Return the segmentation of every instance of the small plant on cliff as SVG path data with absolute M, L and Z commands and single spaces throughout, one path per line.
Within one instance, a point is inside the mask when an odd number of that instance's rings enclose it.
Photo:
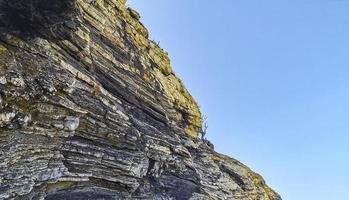
M 203 115 L 201 118 L 202 118 L 202 122 L 199 132 L 201 134 L 201 138 L 202 140 L 206 139 L 205 137 L 207 133 L 208 128 L 207 117 Z
M 156 46 L 160 48 L 160 41 L 158 41 L 152 40 L 152 41 Z

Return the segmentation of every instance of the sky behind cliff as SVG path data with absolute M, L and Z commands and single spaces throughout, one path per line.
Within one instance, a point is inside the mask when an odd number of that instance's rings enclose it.
M 267 0 L 263 1 L 239 0 L 219 0 L 215 1 L 195 0 L 129 0 L 129 5 L 141 13 L 143 22 L 149 30 L 153 39 L 169 52 L 174 70 L 185 83 L 187 87 L 199 103 L 208 120 L 209 127 L 208 138 L 216 145 L 216 150 L 238 159 L 263 176 L 269 185 L 282 195 L 285 200 L 341 200 L 348 199 L 349 193 L 349 77 L 349 0 L 303 0 L 289 1 Z

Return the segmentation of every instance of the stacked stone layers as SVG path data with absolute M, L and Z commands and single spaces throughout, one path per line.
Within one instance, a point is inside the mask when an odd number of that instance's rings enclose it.
M 168 56 L 157 44 L 148 39 L 148 32 L 139 21 L 139 13 L 125 6 L 125 0 L 0 0 L 0 9 L 3 13 L 0 17 L 0 191 L 0 199 L 260 199 L 277 200 L 281 198 L 266 185 L 261 177 L 237 161 L 215 152 L 209 142 L 198 139 L 198 131 L 201 125 L 200 111 L 196 103 L 172 70 Z

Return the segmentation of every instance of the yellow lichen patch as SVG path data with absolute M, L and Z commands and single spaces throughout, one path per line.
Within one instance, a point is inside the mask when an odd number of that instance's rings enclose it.
M 146 49 L 150 47 L 150 43 L 151 43 L 144 35 L 139 33 L 134 26 L 130 25 L 126 25 L 125 28 L 126 33 L 132 38 L 137 45 L 137 46 L 141 48 Z
M 190 123 L 196 127 L 200 127 L 201 129 L 202 121 L 201 114 L 199 110 L 194 110 L 194 114 L 193 112 L 190 114 L 193 114 L 189 116 L 188 119 Z
M 82 27 L 80 27 L 75 33 L 78 37 L 79 35 L 79 37 L 87 42 L 91 41 L 90 40 L 90 36 L 88 31 L 89 31 L 85 26 L 83 31 Z
M 128 10 L 131 17 L 137 20 L 141 19 L 140 18 L 140 14 L 136 11 L 131 8 L 126 9 Z
M 145 82 L 149 82 L 150 80 L 149 76 L 146 74 L 143 75 L 143 79 Z
M 154 49 L 150 49 L 149 54 L 150 57 L 153 61 L 157 65 L 164 75 L 168 76 L 168 75 L 172 74 L 172 69 L 170 63 L 170 61 L 167 54 L 163 52 L 158 48 L 156 50 L 156 48 Z
M 118 143 L 118 139 L 117 138 L 113 133 L 108 133 L 110 134 L 106 134 L 108 135 L 106 136 L 109 141 L 113 144 L 114 144 L 114 145 Z
M 144 26 L 139 23 L 138 22 L 135 26 L 136 29 L 138 33 L 140 33 L 143 37 L 147 38 L 149 35 L 148 31 Z
M 271 188 L 269 188 L 266 184 L 264 180 L 260 175 L 255 173 L 250 170 L 247 171 L 251 174 L 253 174 L 253 178 L 252 180 L 254 185 L 258 188 L 263 188 L 264 191 L 266 195 L 265 195 L 263 200 L 270 200 L 269 195 L 274 193 Z
M 193 138 L 197 138 L 198 136 L 198 131 L 196 127 L 192 125 L 188 125 L 185 130 L 185 133 L 189 136 Z
M 183 119 L 183 115 L 181 113 L 177 112 L 175 116 L 175 119 L 178 121 L 182 121 Z
M 137 33 L 135 33 L 133 37 L 135 42 L 141 47 L 146 48 L 148 47 L 150 42 L 149 41 L 148 39 L 147 39 L 143 36 Z
M 139 34 L 146 38 L 148 38 L 149 34 L 148 30 L 147 30 L 139 20 L 140 18 L 140 16 L 138 12 L 130 8 L 127 8 L 124 16 L 125 18 L 131 26 L 133 26 L 135 31 Z
M 99 8 L 101 10 L 107 10 L 106 6 L 107 6 L 106 2 L 103 0 L 96 0 L 92 3 L 94 3 L 95 7 Z
M 7 48 L 1 44 L 0 45 L 0 54 L 1 54 L 7 51 Z
M 269 196 L 271 195 L 269 194 L 273 194 L 272 188 L 271 190 L 267 185 L 266 187 L 265 185 L 264 190 L 266 194 L 265 198 L 263 199 L 266 200 L 270 200 Z

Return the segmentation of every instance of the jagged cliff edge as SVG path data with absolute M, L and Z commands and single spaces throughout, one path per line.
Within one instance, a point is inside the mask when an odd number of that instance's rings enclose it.
M 139 21 L 139 13 L 125 6 L 126 0 L 0 0 L 0 186 L 0 199 L 230 199 L 277 200 L 282 198 L 269 188 L 261 177 L 239 162 L 226 156 L 216 153 L 211 144 L 198 138 L 198 130 L 201 125 L 200 111 L 196 103 L 180 81 L 172 71 L 167 53 L 148 39 L 148 32 Z

